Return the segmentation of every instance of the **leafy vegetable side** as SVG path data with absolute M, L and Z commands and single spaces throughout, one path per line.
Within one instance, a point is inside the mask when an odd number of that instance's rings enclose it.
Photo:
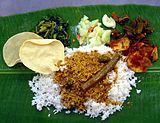
M 67 21 L 66 23 L 61 17 L 57 16 L 47 16 L 41 20 L 36 26 L 35 29 L 35 33 L 41 36 L 46 39 L 57 39 L 61 41 L 64 45 L 64 46 L 68 46 L 69 44 L 69 38 L 68 29 L 69 25 Z

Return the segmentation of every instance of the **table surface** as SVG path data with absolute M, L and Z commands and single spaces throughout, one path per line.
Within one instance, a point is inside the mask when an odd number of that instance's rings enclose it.
M 0 16 L 6 16 L 16 14 L 28 12 L 44 9 L 49 8 L 59 7 L 66 6 L 78 6 L 89 5 L 106 4 L 112 4 L 116 5 L 127 4 L 144 4 L 156 6 L 160 6 L 160 0 L 1 0 L 0 3 Z

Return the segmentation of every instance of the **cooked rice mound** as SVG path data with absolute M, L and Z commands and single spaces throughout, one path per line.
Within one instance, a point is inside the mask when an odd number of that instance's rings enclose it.
M 118 61 L 115 68 L 110 72 L 103 79 L 87 90 L 85 91 L 81 89 L 82 84 L 92 77 L 107 63 L 99 62 L 99 58 L 104 54 L 110 55 L 111 57 L 114 53 L 111 48 L 104 46 L 100 46 L 91 48 L 87 46 L 83 46 L 83 47 L 71 49 L 66 49 L 65 65 L 60 66 L 60 71 L 56 72 L 52 75 L 48 76 L 40 75 L 35 76 L 32 81 L 29 81 L 29 84 L 34 95 L 32 102 L 32 105 L 36 105 L 37 109 L 41 111 L 43 107 L 55 106 L 55 112 L 59 112 L 64 109 L 71 110 L 76 113 L 80 112 L 81 113 L 83 112 L 86 116 L 95 117 L 101 116 L 102 120 L 104 120 L 111 114 L 118 110 L 121 110 L 123 102 L 130 96 L 130 91 L 132 90 L 132 86 L 136 86 L 136 82 L 137 78 L 133 75 L 136 74 L 128 68 L 126 62 L 124 62 L 124 58 Z

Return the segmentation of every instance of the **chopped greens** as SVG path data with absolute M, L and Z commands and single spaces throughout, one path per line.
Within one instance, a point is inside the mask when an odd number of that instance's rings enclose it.
M 67 23 L 69 22 L 64 22 L 64 21 L 61 17 L 55 16 L 48 16 L 44 18 L 36 25 L 35 29 L 35 33 L 41 36 L 46 39 L 57 39 L 61 41 L 64 45 L 64 46 L 68 46 L 69 44 L 69 35 L 67 31 L 68 31 L 69 24 Z

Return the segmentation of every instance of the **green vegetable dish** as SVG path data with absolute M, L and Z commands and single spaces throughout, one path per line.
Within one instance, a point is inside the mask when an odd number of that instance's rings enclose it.
M 35 28 L 35 33 L 41 36 L 46 39 L 57 39 L 61 41 L 65 46 L 68 46 L 69 44 L 69 40 L 68 27 L 68 25 L 69 27 L 68 22 L 64 22 L 64 21 L 61 17 L 55 16 L 47 16 L 41 20 L 37 25 Z

